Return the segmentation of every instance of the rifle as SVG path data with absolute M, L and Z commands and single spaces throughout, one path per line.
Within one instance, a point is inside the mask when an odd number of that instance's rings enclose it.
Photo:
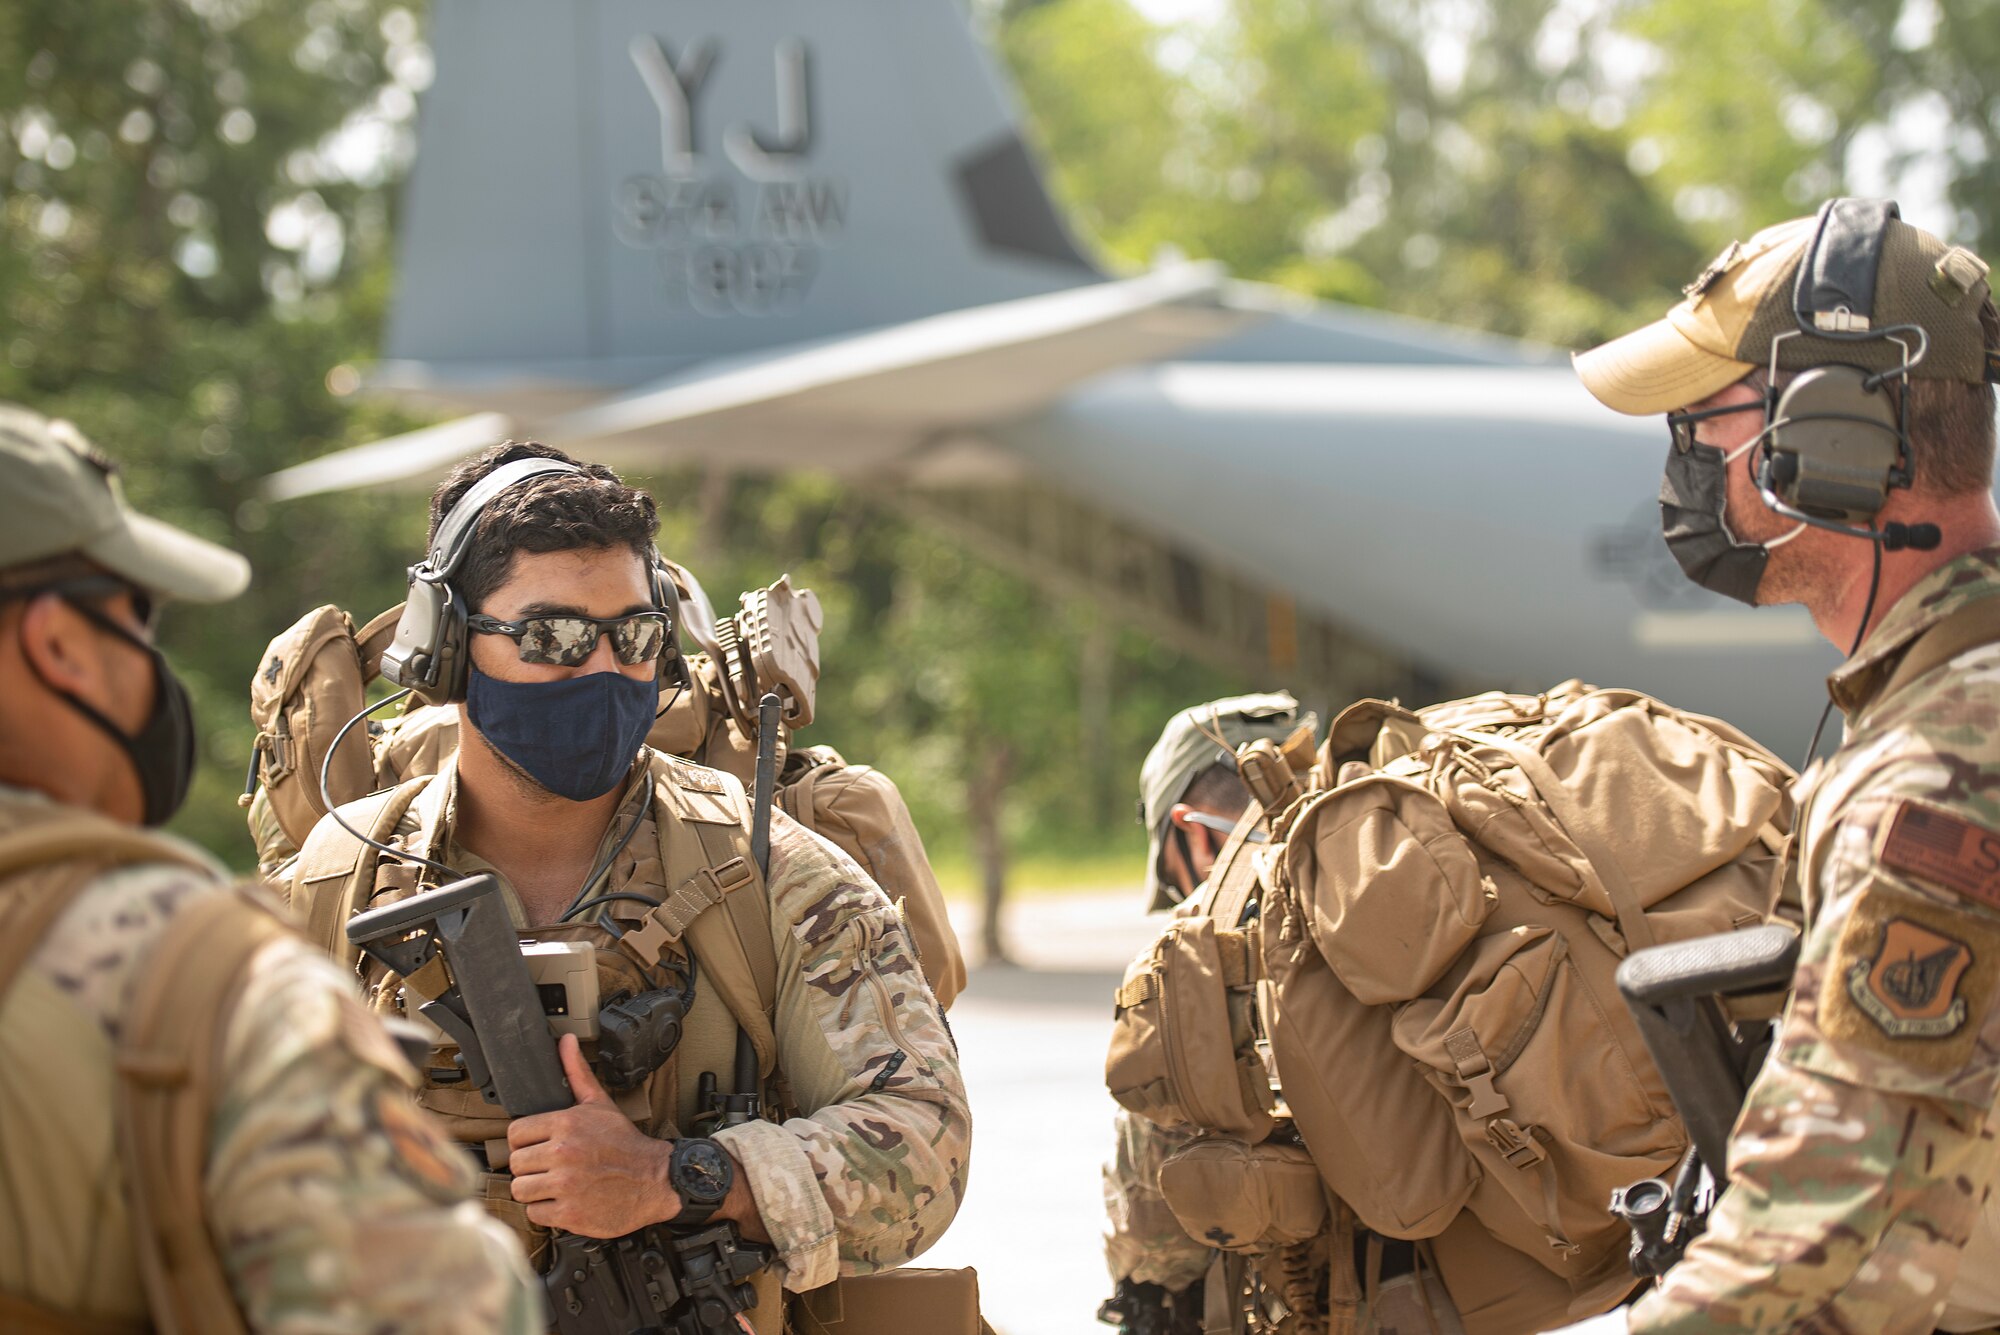
M 456 1042 L 466 1074 L 485 1098 L 518 1117 L 573 1105 L 553 1036 L 494 876 L 482 873 L 359 915 L 347 924 L 348 939 L 379 963 L 402 976 L 408 989 L 428 998 L 417 1011 Z M 660 1224 L 612 1240 L 555 1232 L 544 1278 L 555 1324 L 563 1335 L 715 1335 L 742 1330 L 735 1317 L 755 1304 L 748 1279 L 769 1260 L 769 1250 L 742 1241 L 733 1224 L 724 1222 L 683 1236 Z
M 1658 1177 L 1615 1191 L 1609 1209 L 1633 1230 L 1631 1261 L 1635 1275 L 1654 1277 L 1665 1274 L 1704 1229 L 1708 1210 L 1727 1183 L 1727 1146 L 1730 1130 L 1773 1039 L 1769 1022 L 1731 1022 L 1720 1001 L 1723 997 L 1754 995 L 1786 986 L 1794 974 L 1800 941 L 1788 925 L 1770 925 L 1634 951 L 1619 967 L 1614 978 L 1689 1133 L 1691 1145 L 1671 1184 Z

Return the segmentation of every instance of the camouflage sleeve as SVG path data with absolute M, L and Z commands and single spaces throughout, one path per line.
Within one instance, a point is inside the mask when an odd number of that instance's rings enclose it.
M 1120 1107 L 1114 1118 L 1115 1140 L 1113 1158 L 1104 1167 L 1103 1179 L 1107 1218 L 1105 1253 L 1111 1280 L 1156 1284 L 1177 1293 L 1202 1277 L 1210 1264 L 1212 1251 L 1185 1232 L 1162 1197 L 1157 1184 L 1161 1162 L 1199 1134 L 1193 1127 L 1166 1128 Z
M 1727 1332 L 1803 1328 L 1832 1331 L 1929 1332 L 1935 1327 L 2000 1157 L 1985 1122 L 2000 1075 L 2000 1011 L 1992 1005 L 2000 974 L 2000 918 L 1925 876 L 1909 874 L 1917 846 L 1895 843 L 1894 824 L 1910 803 L 1880 795 L 1851 804 L 1827 830 L 1827 853 L 1814 879 L 1820 910 L 1803 946 L 1794 995 L 1773 1053 L 1751 1091 L 1730 1142 L 1731 1185 L 1683 1262 L 1631 1311 L 1634 1332 Z
M 228 1026 L 206 1186 L 210 1223 L 252 1330 L 298 1335 L 349 1335 L 398 1330 L 437 1332 L 539 1332 L 545 1319 L 536 1283 L 511 1235 L 470 1201 L 472 1167 L 411 1101 L 407 1067 L 332 964 L 303 941 L 286 939 L 260 951 Z
M 922 1253 L 953 1219 L 963 1194 L 970 1143 L 970 1116 L 953 1039 L 924 980 L 906 928 L 883 892 L 844 854 L 779 811 L 773 813 L 770 882 L 779 976 L 777 1035 L 784 1071 L 800 1114 L 781 1124 L 763 1122 L 722 1130 L 716 1136 L 744 1166 L 753 1197 L 777 1248 L 784 1286 L 798 1292 L 823 1285 L 841 1274 L 863 1274 L 900 1265 Z

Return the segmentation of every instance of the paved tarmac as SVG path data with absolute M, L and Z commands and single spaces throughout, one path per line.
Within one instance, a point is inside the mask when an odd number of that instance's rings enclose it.
M 1009 950 L 1018 964 L 978 966 L 948 1017 L 960 1044 L 974 1119 L 974 1156 L 966 1197 L 951 1230 L 916 1264 L 979 1269 L 984 1315 L 1001 1335 L 1109 1335 L 1093 1318 L 1096 1305 L 1110 1292 L 1101 1252 L 1102 1210 L 1101 1167 L 1108 1151 L 1112 1103 L 1102 1087 L 1102 1068 L 1111 1019 L 1111 996 L 1128 961 L 1159 929 L 1161 920 L 1142 914 L 1143 895 L 1137 886 L 1114 892 L 1017 900 L 1004 919 Z M 973 936 L 973 917 L 953 908 L 962 939 Z

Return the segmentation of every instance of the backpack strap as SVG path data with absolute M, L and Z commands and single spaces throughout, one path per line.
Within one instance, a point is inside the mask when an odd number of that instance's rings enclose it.
M 2000 596 L 1987 596 L 1964 604 L 1922 632 L 1909 647 L 1875 698 L 1879 702 L 1896 694 L 1917 679 L 1974 648 L 2000 641 Z
M 227 892 L 204 896 L 174 915 L 140 967 L 121 1026 L 115 1099 L 120 1144 L 134 1210 L 138 1259 L 159 1335 L 233 1335 L 247 1328 L 206 1220 L 204 1181 L 227 1021 L 252 959 L 264 945 L 291 933 L 280 911 L 257 890 L 240 885 Z
M 1460 731 L 1455 734 L 1472 744 L 1500 751 L 1515 763 L 1588 860 L 1615 911 L 1620 931 L 1630 951 L 1653 946 L 1653 933 L 1610 840 L 1606 838 L 1593 817 L 1576 800 L 1538 751 L 1513 739 L 1495 733 Z
M 657 960 L 667 944 L 686 938 L 712 986 L 756 1046 L 761 1072 L 768 1077 L 778 1069 L 775 1025 L 778 985 L 769 890 L 751 857 L 748 802 L 739 782 L 724 773 L 660 755 L 654 761 L 654 789 L 663 867 L 675 865 L 672 841 L 694 836 L 701 851 L 700 868 L 671 889 L 663 902 L 623 936 L 623 943 L 645 960 Z
M 143 862 L 165 862 L 208 871 L 206 863 L 179 845 L 89 811 L 52 806 L 48 814 L 0 836 L 0 995 L 5 993 L 38 946 L 43 935 L 86 882 L 110 866 Z M 23 874 L 45 869 L 42 875 Z
M 376 850 L 343 827 L 330 814 L 317 823 L 302 846 L 294 868 L 290 894 L 295 910 L 302 907 L 307 938 L 347 970 L 355 969 L 360 954 L 345 938 L 345 924 L 372 889 Z M 435 776 L 417 775 L 392 788 L 382 790 L 337 808 L 341 819 L 379 842 L 388 842 L 410 807 Z M 296 903 L 300 890 L 317 885 L 307 905 Z M 339 878 L 340 885 L 318 885 Z

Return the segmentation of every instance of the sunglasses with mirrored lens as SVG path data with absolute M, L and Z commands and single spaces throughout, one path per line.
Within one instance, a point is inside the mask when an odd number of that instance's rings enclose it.
M 609 632 L 617 662 L 629 666 L 655 660 L 662 655 L 671 629 L 667 615 L 653 610 L 615 618 L 594 618 L 577 615 L 532 616 L 509 622 L 478 613 L 467 618 L 467 627 L 476 633 L 502 635 L 515 639 L 520 662 L 566 667 L 581 666 L 595 651 L 601 634 Z

